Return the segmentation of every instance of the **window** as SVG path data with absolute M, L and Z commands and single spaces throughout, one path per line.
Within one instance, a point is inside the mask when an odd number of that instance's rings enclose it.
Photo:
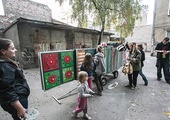
M 2 0 L 0 0 L 0 15 L 5 15 L 4 12 L 4 10 Z
M 170 31 L 167 31 L 167 37 L 170 38 Z
M 168 15 L 170 15 L 170 0 L 169 1 L 168 11 Z

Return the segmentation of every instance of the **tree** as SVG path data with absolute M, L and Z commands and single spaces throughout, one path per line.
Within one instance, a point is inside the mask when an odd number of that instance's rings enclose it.
M 143 0 L 69 0 L 69 2 L 72 7 L 72 18 L 78 21 L 78 26 L 81 27 L 86 27 L 87 25 L 88 17 L 94 18 L 93 19 L 93 25 L 97 26 L 101 26 L 101 30 L 98 42 L 98 44 L 100 44 L 105 28 L 110 28 L 111 24 L 113 24 L 115 29 L 120 32 L 120 33 L 122 37 L 126 37 L 131 34 L 133 34 L 133 30 L 135 25 L 135 21 L 141 18 L 140 14 L 143 6 L 141 5 L 141 1 Z M 62 3 L 66 0 L 55 0 L 58 1 L 62 6 Z

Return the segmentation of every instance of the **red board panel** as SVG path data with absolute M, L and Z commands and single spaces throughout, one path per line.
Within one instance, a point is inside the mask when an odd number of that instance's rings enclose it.
M 42 63 L 44 72 L 54 70 L 59 69 L 58 54 L 59 53 L 45 53 L 47 54 L 42 54 Z

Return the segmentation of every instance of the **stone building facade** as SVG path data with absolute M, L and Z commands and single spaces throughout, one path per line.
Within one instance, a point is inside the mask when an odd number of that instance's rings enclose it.
M 133 34 L 132 36 L 128 36 L 125 40 L 129 42 L 136 42 L 138 44 L 143 44 L 144 50 L 147 51 L 151 51 L 151 46 L 153 45 L 151 45 L 152 29 L 152 25 L 147 25 L 147 12 L 143 10 L 141 13 L 142 20 L 140 20 L 136 21 L 134 31 L 133 29 Z
M 138 44 L 143 44 L 144 50 L 145 51 L 151 51 L 151 41 L 152 29 L 152 25 L 144 25 L 146 26 L 141 26 L 135 27 L 133 31 L 134 31 L 132 36 L 128 36 L 130 37 L 126 38 L 126 41 L 131 42 L 136 42 Z
M 52 13 L 49 7 L 46 5 L 34 2 L 30 0 L 2 0 L 4 11 L 5 15 L 3 17 L 1 14 L 0 19 L 0 23 L 3 23 L 4 27 L 7 27 L 18 18 L 22 17 L 25 18 L 35 20 L 50 22 L 52 21 Z
M 155 24 L 154 28 L 155 30 L 155 34 L 154 34 L 156 42 L 159 42 L 163 40 L 163 38 L 167 36 L 170 37 L 170 1 L 168 0 L 154 0 L 156 1 L 155 8 L 156 6 Z
M 26 68 L 30 68 L 37 67 L 38 65 L 38 52 L 50 51 L 61 50 L 66 50 L 80 48 L 84 45 L 87 47 L 91 48 L 95 48 L 97 45 L 97 40 L 98 42 L 100 32 L 95 30 L 80 28 L 70 26 L 66 25 L 58 24 L 50 22 L 46 22 L 27 19 L 23 18 L 18 18 L 17 21 L 12 24 L 7 28 L 5 30 L 3 33 L 5 38 L 11 39 L 14 43 L 17 50 L 17 51 L 16 55 L 19 60 L 25 69 Z M 109 39 L 110 33 L 105 32 L 103 38 L 102 37 L 102 42 L 107 42 Z

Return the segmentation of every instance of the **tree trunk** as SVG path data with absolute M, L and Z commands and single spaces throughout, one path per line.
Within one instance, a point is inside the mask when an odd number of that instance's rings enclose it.
M 101 44 L 102 36 L 103 38 L 104 28 L 104 21 L 102 24 L 102 28 L 100 34 L 98 42 L 98 46 L 99 45 Z

